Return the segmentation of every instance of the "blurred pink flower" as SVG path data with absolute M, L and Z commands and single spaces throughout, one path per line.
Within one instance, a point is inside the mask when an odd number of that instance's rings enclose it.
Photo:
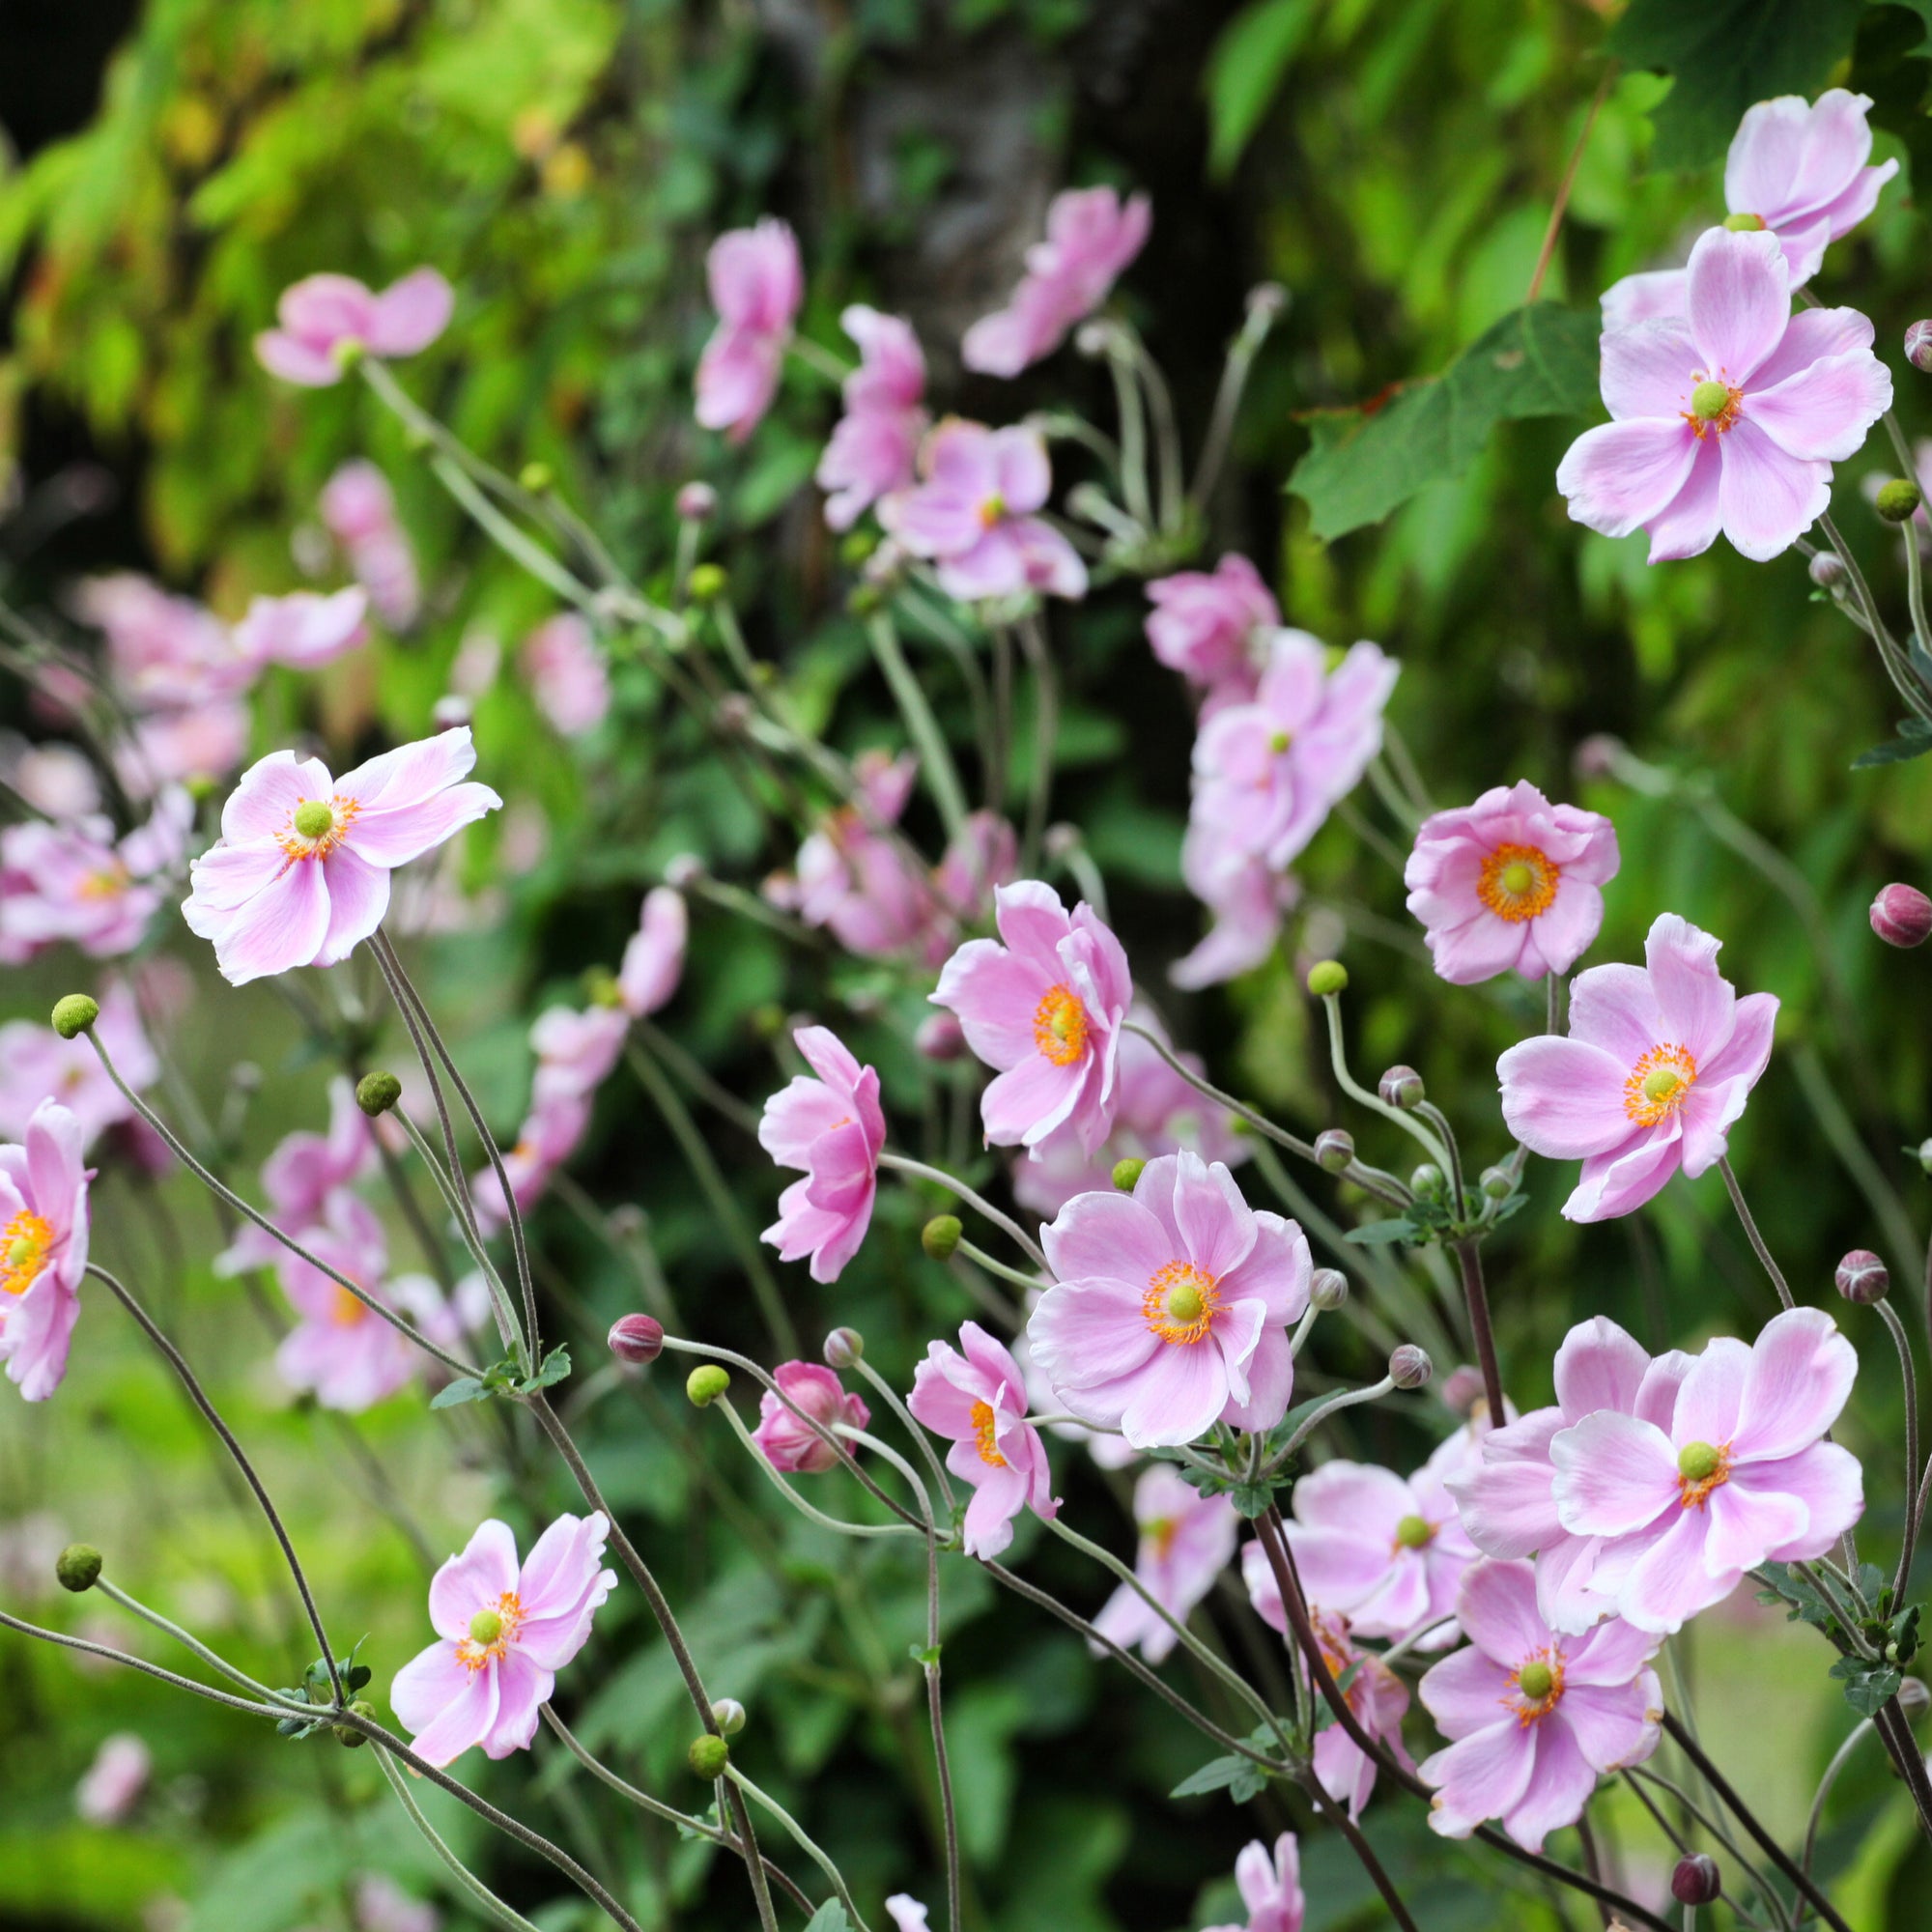
M 1417 1691 L 1440 1731 L 1453 1742 L 1421 1764 L 1420 1776 L 1438 1788 L 1430 1812 L 1430 1827 L 1446 1837 L 1468 1837 L 1478 1825 L 1493 1818 L 1523 1848 L 1539 1853 L 1548 1833 L 1577 1822 L 1602 1776 L 1649 1758 L 1660 1741 L 1663 1699 L 1656 1673 L 1647 1666 L 1659 1639 L 1613 1618 L 1579 1636 L 1555 1634 L 1539 1617 L 1530 1565 L 1484 1558 L 1465 1574 L 1456 1609 L 1470 1645 L 1430 1668 Z
M 796 1029 L 793 1039 L 817 1077 L 799 1075 L 766 1102 L 758 1131 L 759 1143 L 780 1166 L 803 1170 L 806 1178 L 789 1185 L 779 1199 L 779 1219 L 760 1236 L 789 1263 L 810 1254 L 811 1277 L 822 1284 L 836 1280 L 861 1245 L 869 1225 L 875 1197 L 878 1157 L 887 1136 L 876 1070 L 860 1065 L 838 1038 L 824 1027 Z
M 286 1385 L 298 1392 L 310 1392 L 324 1408 L 358 1413 L 386 1398 L 412 1380 L 420 1359 L 412 1343 L 353 1293 L 313 1266 L 284 1249 L 276 1267 L 284 1292 L 299 1319 L 278 1346 L 274 1361 Z M 385 1306 L 394 1306 L 384 1286 L 389 1257 L 381 1225 L 366 1205 L 353 1194 L 339 1190 L 328 1198 L 322 1222 L 301 1231 L 302 1246 Z
M 57 820 L 80 819 L 99 811 L 101 796 L 100 784 L 93 763 L 77 747 L 60 741 L 32 744 L 11 732 L 0 730 L 0 779 L 34 810 Z
M 952 1441 L 946 1466 L 975 1491 L 964 1519 L 964 1547 L 967 1556 L 992 1558 L 1011 1544 L 1013 1519 L 1026 1507 L 1046 1520 L 1056 1516 L 1061 1504 L 1051 1494 L 1051 1477 L 1045 1449 L 1037 1429 L 1027 1420 L 1027 1389 L 1012 1353 L 976 1322 L 961 1324 L 958 1350 L 935 1339 L 915 1371 L 915 1386 L 907 1406 L 923 1427 Z
M 841 326 L 860 349 L 861 364 L 843 383 L 844 412 L 818 465 L 815 480 L 828 495 L 825 521 L 833 529 L 845 530 L 876 500 L 914 482 L 916 453 L 929 418 L 922 406 L 926 366 L 916 335 L 907 321 L 855 304 L 841 314 Z
M 1554 1435 L 1549 1446 L 1557 1518 L 1570 1535 L 1600 1538 L 1591 1577 L 1596 1588 L 1615 1597 L 1617 1614 L 1643 1631 L 1666 1634 L 1733 1592 L 1745 1573 L 1765 1561 L 1803 1562 L 1824 1555 L 1858 1520 L 1863 1508 L 1861 1467 L 1849 1450 L 1824 1439 L 1845 1405 L 1858 1370 L 1857 1354 L 1823 1310 L 1797 1307 L 1771 1320 L 1752 1346 L 1723 1336 L 1709 1343 L 1683 1378 L 1667 1424 L 1611 1410 L 1600 1410 Z
M 795 881 L 773 881 L 766 894 L 810 925 L 828 929 L 847 951 L 861 957 L 883 957 L 904 952 L 918 944 L 937 911 L 927 879 L 913 867 L 884 829 L 896 825 L 909 799 L 917 776 L 917 759 L 909 753 L 895 758 L 873 748 L 860 753 L 854 763 L 860 801 L 834 810 L 800 846 Z
M 618 1579 L 602 1566 L 609 1523 L 601 1512 L 584 1519 L 562 1515 L 544 1533 L 519 1570 L 514 1535 L 495 1519 L 481 1523 L 463 1553 L 444 1562 L 429 1587 L 430 1619 L 440 1639 L 398 1671 L 390 1690 L 391 1705 L 424 1760 L 442 1768 L 476 1744 L 494 1760 L 529 1746 L 557 1672 L 572 1661 L 588 1638 L 593 1616 Z
M 696 419 L 702 427 L 724 432 L 732 441 L 743 441 L 766 412 L 777 390 L 784 355 L 803 298 L 803 277 L 796 236 L 785 222 L 766 215 L 753 227 L 718 236 L 708 254 L 707 272 L 711 300 L 720 320 L 701 355 L 696 374 Z
M 648 1016 L 667 1005 L 678 987 L 684 968 L 689 923 L 686 903 L 681 894 L 666 885 L 647 892 L 642 903 L 639 929 L 627 943 L 617 977 L 624 1012 L 634 1019 Z
M 1301 1932 L 1307 1904 L 1299 1881 L 1298 1848 L 1295 1833 L 1289 1832 L 1278 1836 L 1272 1855 L 1264 1841 L 1251 1841 L 1236 1857 L 1236 1881 L 1248 1916 L 1245 1925 L 1209 1928 L 1209 1932 Z
M 135 712 L 183 708 L 242 692 L 253 679 L 253 668 L 240 652 L 228 628 L 200 603 L 169 593 L 149 579 L 129 571 L 85 580 L 73 593 L 72 606 L 79 620 L 102 631 L 107 646 L 107 667 L 116 691 Z
M 1581 1159 L 1582 1176 L 1561 1212 L 1575 1221 L 1601 1221 L 1629 1212 L 1654 1197 L 1679 1169 L 1692 1179 L 1717 1163 L 1769 1058 L 1778 1000 L 1763 992 L 1739 999 L 1716 966 L 1720 942 L 1668 912 L 1654 922 L 1646 942 L 1646 967 L 1601 965 L 1579 975 L 1571 987 L 1568 1037 L 1537 1035 L 1507 1050 L 1498 1062 L 1503 1114 L 1512 1132 L 1531 1151 L 1551 1159 Z
M 1169 1464 L 1149 1465 L 1136 1482 L 1132 1509 L 1139 1538 L 1134 1569 L 1138 1580 L 1176 1622 L 1182 1623 L 1212 1587 L 1234 1555 L 1239 1520 L 1227 1495 L 1203 1496 Z M 1094 1630 L 1123 1649 L 1138 1648 L 1149 1662 L 1160 1662 L 1179 1640 L 1174 1631 L 1137 1591 L 1122 1583 L 1094 1619 Z
M 235 646 L 245 663 L 257 669 L 274 663 L 302 671 L 325 667 L 364 644 L 369 637 L 365 620 L 369 600 L 366 590 L 353 586 L 331 594 L 298 591 L 276 597 L 255 597 L 234 634 Z
M 148 799 L 162 788 L 183 784 L 211 784 L 230 777 L 242 760 L 248 746 L 249 711 L 239 699 L 216 698 L 175 709 L 157 710 L 139 717 L 113 747 L 115 773 L 124 791 L 132 799 Z
M 354 459 L 337 468 L 324 487 L 319 503 L 322 520 L 343 549 L 353 572 L 379 615 L 391 627 L 402 629 L 413 623 L 421 604 L 418 578 L 411 544 L 396 517 L 393 493 L 383 471 L 365 459 Z
M 1241 554 L 1226 554 L 1212 573 L 1185 571 L 1148 582 L 1147 594 L 1153 607 L 1146 620 L 1146 633 L 1155 657 L 1198 686 L 1213 689 L 1232 682 L 1247 685 L 1250 696 L 1257 668 L 1257 645 L 1262 636 L 1281 626 L 1279 607 L 1253 564 Z
M 1567 973 L 1597 936 L 1603 921 L 1602 886 L 1617 873 L 1620 858 L 1614 826 L 1604 815 L 1567 805 L 1554 806 L 1527 781 L 1509 787 L 1493 786 L 1469 806 L 1435 813 L 1422 823 L 1405 871 L 1408 911 L 1423 923 L 1437 974 L 1453 984 L 1472 984 L 1513 970 L 1531 980 Z
M 407 357 L 429 346 L 445 330 L 455 302 L 450 285 L 438 270 L 425 267 L 412 270 L 378 296 L 362 283 L 341 274 L 316 273 L 290 286 L 280 297 L 277 310 L 278 327 L 256 336 L 255 352 L 264 368 L 285 381 L 309 388 L 333 385 L 343 375 L 342 350 L 352 344 L 380 358 Z
M 885 1902 L 887 1912 L 893 1922 L 895 1932 L 928 1932 L 928 1909 L 909 1894 L 900 1893 L 888 1896 Z
M 1012 824 L 989 810 L 969 812 L 958 835 L 950 842 L 933 875 L 934 888 L 945 905 L 936 912 L 925 945 L 925 962 L 938 967 L 957 941 L 959 920 L 977 923 L 987 918 L 993 909 L 995 889 L 1011 882 L 1017 867 L 1017 838 Z
M 63 1379 L 79 1305 L 78 1289 L 88 1261 L 90 1172 L 83 1167 L 80 1126 L 69 1110 L 48 1099 L 37 1108 L 19 1144 L 0 1145 L 0 1357 L 26 1401 L 45 1401 Z
M 373 1170 L 378 1154 L 372 1124 L 357 1103 L 353 1083 L 339 1076 L 328 1083 L 329 1120 L 326 1135 L 303 1129 L 285 1136 L 262 1166 L 261 1185 L 273 1220 L 285 1231 L 298 1237 L 325 1220 L 329 1200 Z M 217 1274 L 232 1275 L 253 1267 L 279 1267 L 289 1251 L 269 1233 L 247 1222 L 213 1265 Z
M 1873 354 L 1871 322 L 1852 309 L 1808 308 L 1792 315 L 1788 272 L 1776 235 L 1708 231 L 1691 251 L 1686 315 L 1608 329 L 1603 337 L 1602 388 L 1612 420 L 1578 437 L 1560 464 L 1555 480 L 1574 520 L 1613 538 L 1648 529 L 1650 562 L 1700 554 L 1722 530 L 1741 554 L 1763 561 L 1788 549 L 1830 505 L 1832 464 L 1853 456 L 1892 399 L 1890 375 Z
M 1046 240 L 1028 248 L 1025 274 L 1005 307 L 974 323 L 962 341 L 962 360 L 973 371 L 1009 378 L 1053 352 L 1076 324 L 1105 300 L 1119 275 L 1141 251 L 1151 228 L 1151 206 L 1146 194 L 1134 194 L 1123 203 L 1113 187 L 1101 186 L 1059 193 L 1048 208 Z
M 512 1148 L 502 1153 L 503 1166 L 518 1211 L 525 1212 L 541 1197 L 554 1172 L 573 1154 L 590 1122 L 590 1098 L 582 1093 L 560 1092 L 535 1096 Z M 508 1225 L 509 1211 L 494 1168 L 486 1165 L 470 1178 L 471 1197 L 483 1234 L 492 1235 Z
M 359 1875 L 354 1887 L 356 1932 L 438 1932 L 441 1918 L 431 1904 L 412 1897 L 385 1874 L 370 1872 Z
M 1264 859 L 1239 849 L 1217 824 L 1198 815 L 1191 819 L 1182 842 L 1181 867 L 1184 884 L 1211 914 L 1211 927 L 1194 948 L 1169 968 L 1169 980 L 1178 986 L 1191 990 L 1226 981 L 1263 963 L 1273 952 L 1286 915 L 1299 900 L 1301 889 L 1293 875 L 1270 869 Z
M 335 781 L 319 759 L 298 760 L 293 752 L 274 753 L 249 769 L 222 810 L 222 838 L 191 867 L 192 890 L 182 910 L 189 929 L 213 942 L 220 971 L 234 985 L 300 966 L 336 964 L 378 928 L 389 902 L 389 871 L 442 843 L 456 831 L 501 805 L 497 793 L 480 783 L 462 781 L 476 760 L 466 726 L 383 754 Z
M 572 738 L 595 728 L 607 716 L 611 698 L 609 678 L 588 623 L 576 612 L 563 612 L 546 621 L 526 639 L 520 655 L 523 673 L 540 709 L 558 733 Z
M 103 1740 L 93 1761 L 74 1791 L 75 1812 L 89 1824 L 111 1827 L 129 1816 L 147 1786 L 152 1771 L 152 1755 L 143 1739 L 131 1733 L 115 1733 Z
M 935 561 L 940 588 L 961 601 L 1018 595 L 1033 590 L 1075 600 L 1085 595 L 1087 569 L 1066 537 L 1038 515 L 1051 492 L 1051 471 L 1045 443 L 1037 431 L 1022 427 L 997 429 L 949 416 L 923 440 L 919 459 L 921 481 L 879 501 L 880 524 L 912 554 Z
M 186 791 L 171 786 L 157 797 L 148 821 L 117 841 L 108 819 L 93 816 L 62 823 L 30 819 L 0 829 L 0 963 L 18 964 L 57 942 L 68 941 L 94 957 L 120 956 L 137 948 L 165 896 L 169 878 L 185 858 L 194 810 Z
M 1289 1328 L 1307 1309 L 1313 1265 L 1306 1238 L 1294 1223 L 1269 1211 L 1249 1209 L 1227 1168 L 1184 1151 L 1149 1161 L 1130 1195 L 1112 1190 L 1079 1196 L 1043 1231 L 1042 1243 L 1058 1284 L 1048 1289 L 1027 1322 L 1029 1350 L 1065 1408 L 1085 1422 L 1120 1430 L 1134 1448 L 1192 1443 L 1218 1420 L 1250 1432 L 1270 1429 L 1286 1413 L 1293 1381 Z
M 838 1463 L 837 1451 L 786 1406 L 780 1397 L 768 1390 L 761 1395 L 760 1421 L 752 1437 L 774 1469 L 786 1473 L 824 1473 Z M 837 1373 L 820 1364 L 793 1361 L 778 1365 L 772 1377 L 785 1398 L 827 1431 L 838 1426 L 865 1430 L 870 1419 L 869 1407 L 860 1397 L 845 1390 Z
M 138 1117 L 113 1082 L 89 1037 L 65 1040 L 50 1027 L 20 1019 L 0 1026 L 0 1138 L 23 1141 L 29 1122 L 43 1100 L 54 1099 L 74 1118 L 83 1152 L 105 1130 Z M 160 1070 L 128 985 L 115 979 L 100 991 L 99 1015 L 92 1030 L 127 1085 L 137 1093 L 151 1087 Z
M 621 1055 L 631 1017 L 621 1008 L 597 1006 L 582 1010 L 558 1007 L 546 1009 L 531 1027 L 529 1038 L 537 1059 L 532 1095 L 537 1104 L 557 1099 L 589 1098 L 610 1074 Z
M 1118 1103 L 1116 1077 L 1121 1027 L 1133 996 L 1126 956 L 1118 939 L 1083 901 L 1068 915 L 1055 891 L 1039 881 L 1020 881 L 995 893 L 995 917 L 1000 938 L 968 940 L 946 963 L 930 1002 L 955 1012 L 975 1056 L 999 1071 L 981 1098 L 982 1124 L 989 1144 L 1037 1148 L 1063 1129 L 1086 1151 L 1094 1151 L 1111 1131 Z

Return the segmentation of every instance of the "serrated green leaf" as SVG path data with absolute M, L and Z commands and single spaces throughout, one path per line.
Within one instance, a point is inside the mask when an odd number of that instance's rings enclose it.
M 483 1399 L 489 1392 L 482 1379 L 472 1377 L 462 1377 L 454 1379 L 436 1393 L 430 1404 L 431 1409 L 442 1409 Z
M 1919 720 L 1912 719 L 1899 723 L 1896 738 L 1867 750 L 1853 760 L 1852 769 L 1859 770 L 1910 760 L 1932 753 L 1932 726 Z
M 1169 1795 L 1173 1799 L 1203 1795 L 1230 1787 L 1238 1774 L 1248 1766 L 1248 1760 L 1230 1754 L 1211 1759 L 1173 1788 Z
M 537 1374 L 522 1381 L 519 1386 L 523 1393 L 530 1393 L 554 1384 L 570 1376 L 572 1365 L 567 1346 L 558 1346 L 545 1358 Z
M 1862 1717 L 1871 1718 L 1897 1690 L 1902 1680 L 1902 1673 L 1895 1665 L 1854 1657 L 1842 1657 L 1834 1663 L 1828 1674 L 1843 1683 L 1846 1702 Z

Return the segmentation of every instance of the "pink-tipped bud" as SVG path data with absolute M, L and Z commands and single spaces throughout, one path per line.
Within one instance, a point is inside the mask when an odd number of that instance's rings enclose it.
M 1843 560 L 1834 552 L 1819 551 L 1809 559 L 1806 572 L 1814 585 L 1828 591 L 1833 591 L 1846 581 L 1848 574 Z
M 646 1365 L 658 1358 L 664 1347 L 664 1328 L 653 1317 L 640 1313 L 632 1313 L 621 1318 L 611 1327 L 607 1340 L 611 1351 L 619 1361 L 636 1366 Z
M 835 1370 L 848 1369 L 864 1355 L 864 1339 L 857 1330 L 843 1325 L 829 1332 L 823 1345 L 822 1352 L 824 1361 Z
M 450 695 L 439 698 L 433 707 L 432 722 L 434 728 L 439 732 L 462 727 L 471 724 L 472 708 L 469 698 L 459 695 Z
M 923 1058 L 936 1063 L 949 1063 L 960 1060 L 966 1049 L 965 1036 L 957 1018 L 950 1013 L 936 1013 L 925 1018 L 915 1031 L 915 1047 Z
M 1430 1380 L 1433 1371 L 1431 1359 L 1425 1350 L 1415 1345 L 1401 1345 L 1393 1351 L 1389 1359 L 1388 1375 L 1398 1389 L 1410 1390 L 1422 1387 Z
M 1885 943 L 1902 949 L 1917 948 L 1932 936 L 1932 898 L 1915 887 L 1895 882 L 1885 887 L 1871 903 L 1870 920 L 1872 930 Z
M 675 508 L 678 518 L 688 522 L 700 522 L 708 519 L 715 513 L 717 506 L 717 494 L 711 486 L 701 481 L 692 481 L 680 488 L 675 497 Z
M 1922 371 L 1932 372 L 1932 320 L 1918 320 L 1907 327 L 1904 337 L 1904 353 L 1908 360 L 1917 368 Z
M 1587 737 L 1578 744 L 1573 755 L 1573 769 L 1580 779 L 1610 777 L 1625 750 L 1623 742 L 1611 734 L 1600 733 Z
M 1720 1869 L 1710 1856 L 1701 1853 L 1684 1855 L 1673 1868 L 1670 1884 L 1672 1896 L 1680 1903 L 1690 1906 L 1706 1906 L 1718 1900 L 1721 1891 Z
M 1354 1160 L 1354 1144 L 1351 1136 L 1345 1129 L 1331 1128 L 1322 1131 L 1314 1142 L 1316 1163 L 1327 1174 L 1345 1173 Z
M 1900 1708 L 1909 1719 L 1919 1717 L 1932 1707 L 1932 1692 L 1922 1681 L 1913 1677 L 1904 1677 L 1896 1693 Z
M 1397 1065 L 1384 1070 L 1378 1082 L 1378 1095 L 1385 1104 L 1404 1110 L 1411 1110 L 1422 1102 L 1426 1096 L 1424 1082 L 1414 1069 L 1405 1065 Z
M 1834 1280 L 1838 1293 L 1848 1300 L 1861 1305 L 1872 1305 L 1886 1298 L 1889 1285 L 1889 1271 L 1879 1256 L 1871 1251 L 1861 1249 L 1847 1252 L 1836 1266 Z
M 1471 1365 L 1460 1365 L 1442 1382 L 1439 1393 L 1446 1406 L 1455 1413 L 1467 1417 L 1485 1393 L 1481 1373 Z

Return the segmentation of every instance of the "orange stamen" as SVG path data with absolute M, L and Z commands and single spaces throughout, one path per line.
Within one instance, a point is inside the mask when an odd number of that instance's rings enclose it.
M 1483 863 L 1477 885 L 1477 895 L 1492 914 L 1513 924 L 1532 919 L 1547 911 L 1556 895 L 1560 875 L 1558 868 L 1538 847 L 1507 842 L 1495 848 Z
M 1079 1061 L 1087 1051 L 1090 1023 L 1086 1009 L 1077 994 L 1064 983 L 1052 986 L 1040 1000 L 1034 1017 L 1034 1036 L 1039 1051 L 1056 1066 L 1067 1066 Z

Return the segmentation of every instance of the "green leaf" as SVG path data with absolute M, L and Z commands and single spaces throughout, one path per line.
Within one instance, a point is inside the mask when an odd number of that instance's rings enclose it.
M 571 1361 L 567 1346 L 558 1346 L 545 1358 L 538 1373 L 519 1384 L 523 1393 L 531 1393 L 554 1384 L 567 1378 L 571 1372 Z
M 1174 1799 L 1207 1794 L 1225 1789 L 1236 1803 L 1245 1803 L 1258 1795 L 1266 1783 L 1266 1774 L 1249 1758 L 1230 1754 L 1210 1760 L 1176 1786 L 1169 1795 Z
M 941 1662 L 941 1645 L 923 1646 L 913 1644 L 908 1647 L 909 1655 L 914 1662 L 924 1667 L 936 1665 Z
M 849 1920 L 839 1900 L 833 1898 L 822 1903 L 807 1923 L 805 1932 L 850 1932 Z
M 1228 178 L 1278 95 L 1316 14 L 1316 0 L 1257 0 L 1225 27 L 1209 55 L 1205 80 L 1210 126 L 1209 172 L 1217 179 Z
M 473 1377 L 462 1377 L 454 1379 L 439 1391 L 432 1399 L 430 1406 L 432 1409 L 442 1409 L 483 1399 L 489 1392 L 483 1380 Z
M 1828 1675 L 1843 1683 L 1846 1702 L 1862 1717 L 1871 1718 L 1897 1690 L 1902 1680 L 1902 1672 L 1893 1664 L 1853 1657 L 1841 1657 L 1832 1667 Z
M 1540 302 L 1500 319 L 1441 376 L 1403 384 L 1356 408 L 1313 412 L 1306 417 L 1315 440 L 1291 476 L 1288 488 L 1310 503 L 1312 533 L 1325 541 L 1383 519 L 1428 484 L 1457 479 L 1474 466 L 1499 421 L 1514 419 L 1594 414 L 1598 406 L 1598 318 L 1592 314 Z
M 1380 1245 L 1406 1241 L 1412 1242 L 1419 1238 L 1418 1231 L 1406 1216 L 1369 1222 L 1348 1231 L 1345 1237 L 1349 1242 L 1363 1245 Z
M 1787 94 L 1813 94 L 1836 63 L 1850 53 L 1863 0 L 1634 0 L 1605 42 L 1606 52 L 1632 67 L 1671 72 L 1675 84 L 1652 116 L 1656 136 L 1652 158 L 1661 166 L 1683 168 L 1702 165 L 1723 156 L 1746 110 L 1757 101 Z
M 1896 725 L 1897 737 L 1866 751 L 1854 759 L 1851 769 L 1864 769 L 1917 758 L 1932 751 L 1932 724 L 1913 717 Z

